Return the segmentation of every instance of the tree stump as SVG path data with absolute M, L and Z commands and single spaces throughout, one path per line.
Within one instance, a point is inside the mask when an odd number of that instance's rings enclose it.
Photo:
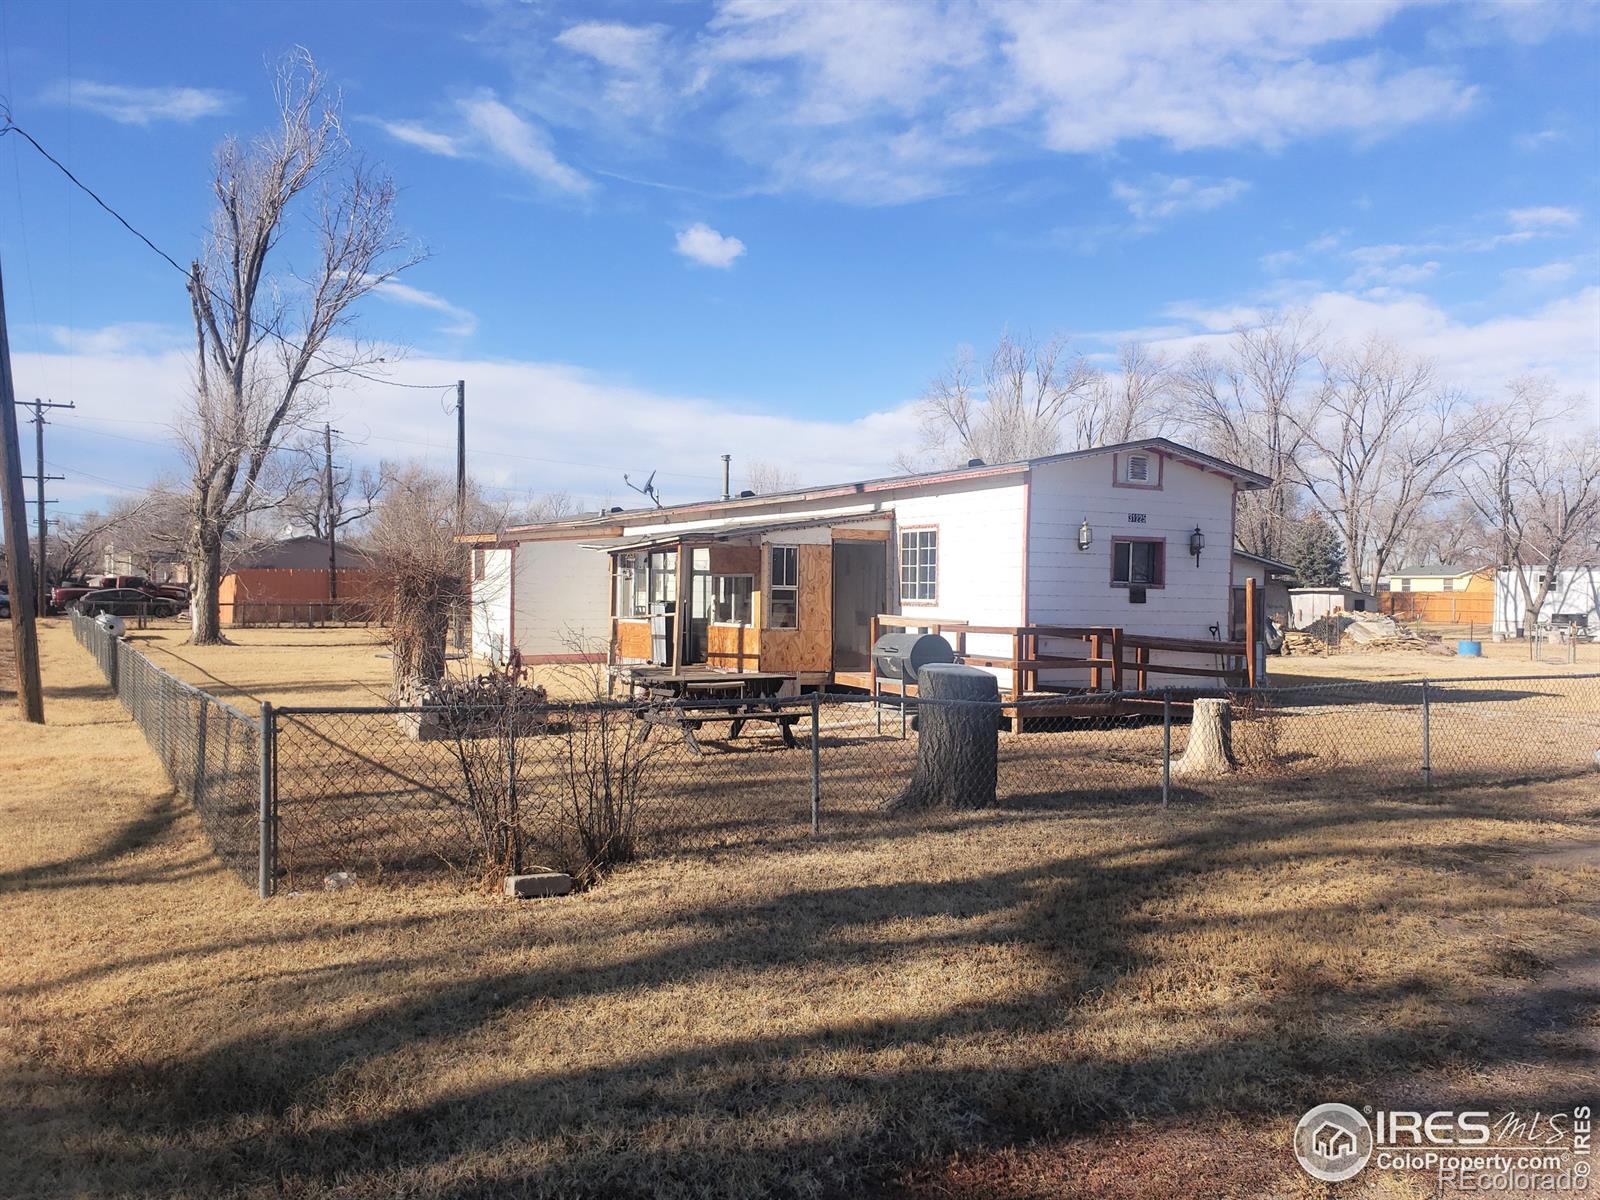
M 1194 700 L 1188 741 L 1183 756 L 1171 765 L 1171 774 L 1175 777 L 1206 778 L 1230 773 L 1238 767 L 1232 749 L 1230 703 L 1225 699 L 1206 698 Z
M 887 805 L 891 812 L 942 808 L 971 809 L 993 805 L 996 795 L 999 728 L 999 690 L 995 676 L 976 668 L 952 664 L 929 664 L 920 670 L 917 681 L 919 698 L 941 701 L 968 701 L 976 703 L 922 705 L 917 710 L 919 737 L 916 762 L 908 786 Z

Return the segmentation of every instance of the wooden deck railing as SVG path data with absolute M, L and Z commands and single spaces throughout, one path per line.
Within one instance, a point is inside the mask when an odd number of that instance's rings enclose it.
M 1040 672 L 1087 671 L 1087 689 L 1093 691 L 1145 690 L 1150 675 L 1202 677 L 1240 686 L 1255 686 L 1257 681 L 1256 622 L 1247 618 L 1246 640 L 1236 641 L 1182 638 L 1132 633 L 1116 626 L 983 626 L 955 620 L 899 614 L 881 614 L 873 618 L 871 632 L 874 645 L 883 629 L 913 629 L 947 637 L 959 663 L 1011 671 L 1011 684 L 1004 698 L 1012 702 L 1039 691 Z M 1010 655 L 970 651 L 967 638 L 975 636 L 1010 638 Z M 1157 660 L 1153 655 L 1211 656 L 1231 665 L 1207 666 Z M 1074 642 L 1086 652 L 1075 656 L 1049 652 L 1049 642 Z M 872 691 L 879 689 L 875 659 L 869 672 Z

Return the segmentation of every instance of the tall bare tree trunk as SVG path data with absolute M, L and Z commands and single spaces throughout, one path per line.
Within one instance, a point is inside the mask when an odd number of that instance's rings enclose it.
M 222 574 L 222 548 L 219 540 L 207 538 L 191 555 L 191 571 L 193 578 L 191 597 L 191 644 L 200 645 L 226 644 L 226 640 L 221 633 L 220 612 L 220 585 Z

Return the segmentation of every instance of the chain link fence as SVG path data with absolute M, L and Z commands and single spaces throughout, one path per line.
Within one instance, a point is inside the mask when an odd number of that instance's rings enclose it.
M 318 886 L 335 870 L 372 880 L 443 869 L 477 875 L 545 868 L 584 873 L 603 861 L 681 850 L 708 856 L 815 834 L 870 837 L 907 794 L 922 754 L 960 790 L 967 786 L 1002 807 L 1152 805 L 1333 790 L 1353 796 L 1426 795 L 1426 789 L 1556 779 L 1594 771 L 1600 740 L 1600 674 L 1552 674 L 1428 681 L 1356 682 L 1253 689 L 1190 689 L 1068 694 L 1003 705 L 817 693 L 792 699 L 696 701 L 690 706 L 606 703 L 447 708 L 264 707 L 260 723 L 167 674 L 81 617 L 73 629 L 98 659 L 178 786 L 191 796 L 221 857 L 267 893 Z M 993 759 L 935 758 L 936 707 L 1000 730 Z M 1223 772 L 1191 770 L 1218 731 L 1195 713 L 1212 700 L 1227 700 Z
M 76 641 L 93 655 L 105 677 L 161 762 L 171 782 L 193 805 L 220 860 L 244 878 L 259 885 L 261 860 L 260 814 L 262 725 L 238 710 L 165 671 L 92 618 L 75 613 L 70 617 Z

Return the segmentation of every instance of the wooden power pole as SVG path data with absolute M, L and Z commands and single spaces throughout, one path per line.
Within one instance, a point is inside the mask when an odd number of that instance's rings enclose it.
M 0 277 L 0 442 L 0 499 L 3 503 L 3 518 L 19 703 L 26 721 L 42 724 L 44 720 L 42 689 L 36 625 L 37 597 L 31 567 L 12 367 L 4 306 L 3 277 Z
M 59 403 L 44 401 L 36 397 L 31 403 L 17 401 L 15 406 L 32 409 L 34 415 L 31 420 L 35 427 L 36 455 L 36 473 L 28 477 L 37 485 L 37 550 L 35 554 L 37 595 L 36 612 L 41 615 L 48 612 L 49 588 L 47 574 L 47 528 L 46 505 L 55 502 L 45 497 L 45 483 L 62 480 L 64 476 L 46 474 L 44 455 L 44 427 L 47 423 L 43 413 L 48 409 L 75 409 L 75 402 Z
M 336 516 L 332 454 L 332 432 L 330 424 L 325 423 L 324 432 L 325 454 L 324 486 L 325 490 L 326 535 L 328 554 L 329 589 L 330 612 L 326 615 L 328 620 L 332 620 L 332 602 L 337 601 Z

